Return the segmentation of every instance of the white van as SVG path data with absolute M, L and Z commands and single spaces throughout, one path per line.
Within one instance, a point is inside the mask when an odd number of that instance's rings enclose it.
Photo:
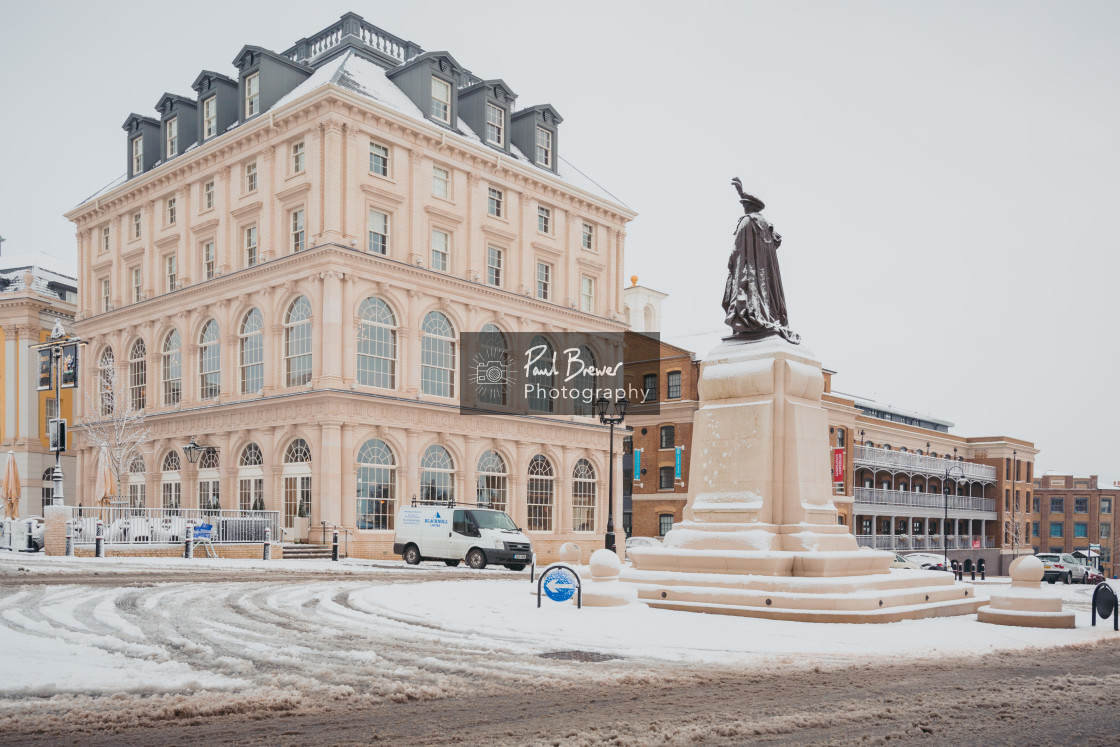
M 420 505 L 403 508 L 398 516 L 393 551 L 402 556 L 407 563 L 415 565 L 424 560 L 443 560 L 446 565 L 455 567 L 465 558 L 470 567 L 480 569 L 491 563 L 498 564 L 515 571 L 523 570 L 532 560 L 532 545 L 504 511 L 482 508 L 443 505 Z

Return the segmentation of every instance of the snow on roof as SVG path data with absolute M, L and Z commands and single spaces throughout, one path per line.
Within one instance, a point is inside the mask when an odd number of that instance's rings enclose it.
M 8 284 L 0 289 L 0 293 L 16 293 L 27 289 L 23 274 L 30 269 L 33 275 L 32 290 L 42 295 L 57 296 L 57 291 L 50 288 L 51 282 L 69 287 L 76 292 L 76 269 L 72 262 L 40 252 L 31 252 L 0 256 L 0 278 Z

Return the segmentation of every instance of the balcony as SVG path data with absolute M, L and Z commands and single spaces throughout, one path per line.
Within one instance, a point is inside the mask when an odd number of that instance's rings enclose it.
M 861 504 L 869 508 L 876 506 L 910 509 L 941 510 L 945 509 L 945 496 L 937 493 L 928 493 L 858 487 L 853 489 L 854 511 L 859 512 Z M 947 497 L 949 511 L 975 511 L 993 514 L 990 518 L 995 518 L 996 506 L 995 499 L 967 496 L 951 495 Z
M 947 546 L 948 550 L 961 549 L 982 549 L 973 547 L 973 543 L 978 540 L 983 548 L 995 548 L 995 538 L 987 537 L 949 536 L 946 543 L 940 535 L 855 535 L 859 546 L 883 550 L 892 550 L 898 552 L 930 551 L 936 552 Z
M 958 461 L 914 453 L 883 449 L 859 445 L 854 445 L 854 462 L 857 467 L 862 466 L 879 467 L 894 471 L 919 472 L 933 476 L 944 476 L 946 469 L 958 466 L 963 469 L 964 479 L 986 482 L 996 482 L 996 469 L 992 466 L 963 461 Z

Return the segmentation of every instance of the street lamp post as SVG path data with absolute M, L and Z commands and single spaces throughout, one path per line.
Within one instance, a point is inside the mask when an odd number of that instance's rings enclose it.
M 624 420 L 628 405 L 628 401 L 625 397 L 618 400 L 613 404 L 614 415 L 607 414 L 611 404 L 606 398 L 600 397 L 595 403 L 598 416 L 601 423 L 610 426 L 609 466 L 608 471 L 608 519 L 605 540 L 605 549 L 616 551 L 613 510 L 613 470 L 614 462 L 613 458 L 614 444 L 613 435 L 615 425 L 621 424 Z
M 46 343 L 36 346 L 37 349 L 49 348 L 50 359 L 49 363 L 50 369 L 47 373 L 53 377 L 55 409 L 55 428 L 53 448 L 55 452 L 55 465 L 52 472 L 52 505 L 57 506 L 64 505 L 63 473 L 61 466 L 61 453 L 65 448 L 66 433 L 62 417 L 60 392 L 63 375 L 63 347 L 73 345 L 76 351 L 77 346 L 86 342 L 78 337 L 67 337 L 62 325 L 61 319 L 57 319 Z M 67 386 L 77 386 L 75 382 Z
M 964 477 L 964 470 L 958 463 L 951 466 L 946 467 L 943 482 L 944 506 L 944 513 L 942 529 L 943 539 L 943 550 L 944 562 L 948 565 L 947 548 L 947 523 L 949 495 L 949 491 L 948 482 L 954 470 L 959 471 L 960 477 Z M 945 570 L 949 570 L 948 566 Z

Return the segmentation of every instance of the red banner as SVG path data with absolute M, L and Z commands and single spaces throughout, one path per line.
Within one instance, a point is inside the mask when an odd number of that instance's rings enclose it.
M 979 539 L 973 539 L 972 543 L 972 547 L 975 548 L 980 548 L 981 544 L 981 540 Z
M 844 482 L 844 454 L 845 450 L 842 448 L 833 448 L 832 470 L 834 482 L 839 483 Z

